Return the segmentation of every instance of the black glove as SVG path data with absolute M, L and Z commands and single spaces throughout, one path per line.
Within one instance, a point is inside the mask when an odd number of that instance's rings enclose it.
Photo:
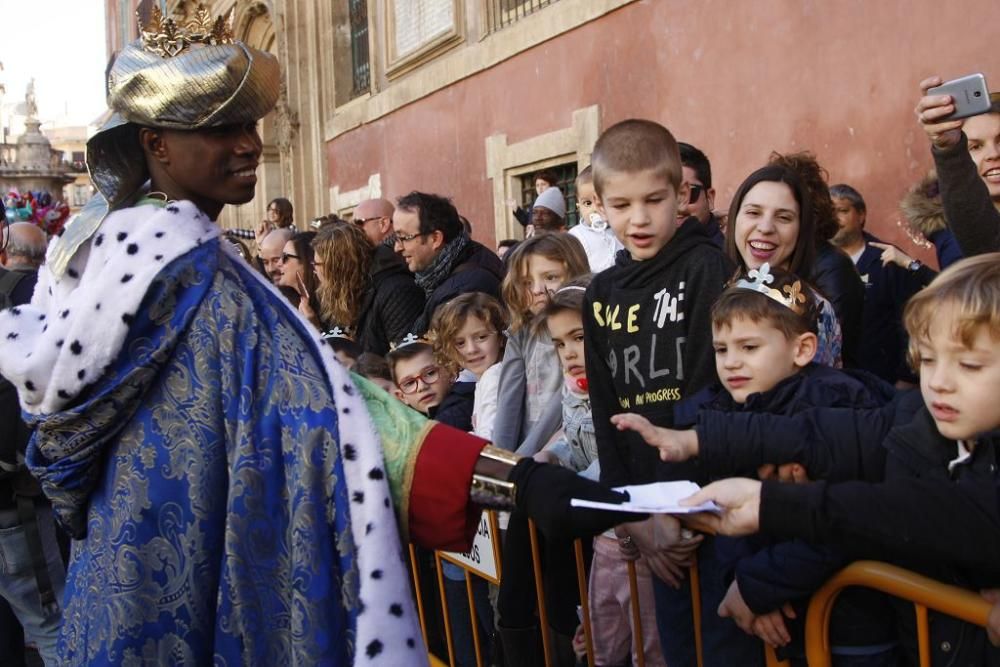
M 539 529 L 551 540 L 572 539 L 596 535 L 620 523 L 646 520 L 647 514 L 601 510 L 570 506 L 570 500 L 574 498 L 611 503 L 620 503 L 628 500 L 628 494 L 614 491 L 598 483 L 581 477 L 571 470 L 555 465 L 539 463 L 530 458 L 523 458 L 514 467 L 508 480 L 516 484 L 515 507 L 535 521 Z

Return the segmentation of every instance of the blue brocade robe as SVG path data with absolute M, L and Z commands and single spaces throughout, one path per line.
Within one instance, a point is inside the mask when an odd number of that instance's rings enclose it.
M 183 202 L 160 210 L 145 206 L 111 214 L 86 252 L 72 262 L 67 277 L 43 280 L 32 306 L 0 317 L 0 335 L 8 337 L 3 352 L 23 359 L 55 353 L 51 376 L 38 378 L 39 366 L 4 363 L 3 371 L 22 390 L 22 401 L 37 430 L 26 456 L 60 519 L 75 538 L 68 575 L 60 650 L 67 665 L 134 664 L 292 665 L 425 664 L 426 656 L 413 609 L 379 444 L 356 387 L 304 323 L 252 269 L 220 245 L 216 228 L 191 205 Z M 155 250 L 164 233 L 175 236 L 170 250 Z M 52 333 L 44 321 L 62 330 L 51 353 Z

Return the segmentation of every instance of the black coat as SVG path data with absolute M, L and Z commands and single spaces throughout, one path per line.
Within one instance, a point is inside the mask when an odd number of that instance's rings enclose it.
M 817 247 L 816 259 L 809 279 L 822 295 L 832 303 L 843 335 L 842 356 L 843 366 L 849 368 L 860 368 L 860 348 L 862 344 L 862 336 L 864 297 L 864 287 L 857 269 L 848 255 L 828 242 L 822 242 Z
M 790 645 L 779 651 L 779 658 L 804 657 L 804 623 L 809 597 L 850 560 L 835 547 L 812 545 L 801 540 L 766 543 L 760 537 L 735 564 L 735 576 L 743 599 L 754 614 L 765 614 L 790 601 L 798 613 L 798 619 L 785 621 L 793 640 Z M 877 408 L 887 403 L 895 395 L 892 387 L 870 374 L 859 371 L 842 371 L 810 363 L 806 368 L 781 382 L 769 391 L 750 395 L 744 404 L 737 404 L 721 386 L 717 385 L 678 405 L 675 411 L 675 422 L 679 426 L 718 419 L 728 413 L 765 413 L 777 415 L 792 415 L 807 409 L 823 407 L 854 407 Z M 852 588 L 837 599 L 830 622 L 831 640 L 834 646 L 876 646 L 891 642 L 894 636 L 887 599 L 879 593 Z M 715 472 L 706 465 L 702 477 L 712 478 Z
M 32 433 L 21 418 L 21 411 L 16 388 L 0 375 L 0 460 L 12 465 L 17 463 L 18 454 L 23 454 Z M 30 301 L 37 279 L 37 272 L 23 272 L 23 276 L 8 294 L 12 306 L 24 305 Z M 0 481 L 0 509 L 8 509 L 14 506 L 12 489 L 8 482 Z M 0 276 L 9 272 L 5 269 L 0 268 Z
M 800 462 L 812 477 L 831 481 L 856 480 L 828 486 L 826 481 L 805 486 L 764 484 L 759 518 L 762 532 L 776 537 L 799 537 L 813 542 L 837 545 L 851 557 L 891 561 L 941 581 L 978 590 L 1000 586 L 1000 514 L 997 446 L 1000 442 L 1000 432 L 981 436 L 971 458 L 949 470 L 949 462 L 956 457 L 957 444 L 939 434 L 918 390 L 901 393 L 885 407 L 873 410 L 815 409 L 788 418 L 762 414 L 733 416 L 698 428 L 700 455 L 743 470 L 761 463 Z M 932 614 L 931 641 L 934 665 L 1000 664 L 1000 652 L 987 646 L 985 631 L 949 617 Z M 915 658 L 912 607 L 906 607 L 897 615 L 904 649 Z
M 424 291 L 417 286 L 403 261 L 391 248 L 381 245 L 376 248 L 372 270 L 372 280 L 360 309 L 360 316 L 356 325 L 355 340 L 363 351 L 383 356 L 389 351 L 389 343 L 399 341 L 408 333 L 413 322 L 423 312 L 425 299 Z
M 483 292 L 500 300 L 500 285 L 505 273 L 504 265 L 496 253 L 475 241 L 470 241 L 449 276 L 431 292 L 427 299 L 422 312 L 411 325 L 410 331 L 417 334 L 425 333 L 429 327 L 435 310 L 441 305 L 461 294 L 469 292 Z
M 907 301 L 935 277 L 935 272 L 923 265 L 916 271 L 910 271 L 892 263 L 884 267 L 881 261 L 882 250 L 867 243 L 881 241 L 875 237 L 865 234 L 866 245 L 856 265 L 864 286 L 863 332 L 859 353 L 860 368 L 873 373 L 892 384 L 901 379 L 915 384 L 917 378 L 907 364 L 908 337 L 902 324 L 902 313 Z

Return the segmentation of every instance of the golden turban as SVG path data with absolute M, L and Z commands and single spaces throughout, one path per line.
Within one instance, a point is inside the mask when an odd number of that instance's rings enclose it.
M 87 165 L 98 194 L 67 226 L 59 243 L 53 244 L 48 258 L 53 270 L 60 275 L 78 247 L 91 236 L 107 213 L 131 201 L 149 178 L 144 155 L 138 140 L 138 127 L 191 130 L 257 121 L 273 109 L 279 96 L 280 73 L 277 61 L 273 56 L 231 39 L 231 13 L 227 24 L 220 18 L 213 25 L 207 18 L 207 13 L 200 7 L 192 20 L 180 27 L 171 19 L 164 19 L 156 8 L 149 25 L 143 27 L 141 38 L 130 44 L 115 59 L 108 77 L 108 104 L 112 113 L 107 122 L 87 143 Z

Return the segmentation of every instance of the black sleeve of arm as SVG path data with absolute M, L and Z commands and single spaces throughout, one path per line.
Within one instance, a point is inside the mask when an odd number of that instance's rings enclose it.
M 941 196 L 946 220 L 966 257 L 1000 250 L 1000 213 L 994 205 L 986 185 L 977 172 L 976 166 L 968 152 L 968 140 L 963 132 L 957 145 L 945 150 L 931 149 L 939 180 Z
M 878 482 L 884 475 L 885 451 L 880 444 L 892 426 L 892 406 L 871 410 L 858 410 L 847 408 L 811 408 L 791 417 L 766 413 L 736 413 L 712 410 L 701 410 L 696 428 L 698 435 L 700 465 L 711 477 L 755 476 L 758 467 L 764 464 L 798 463 L 804 466 L 811 479 L 842 480 L 867 479 Z
M 797 602 L 808 598 L 849 561 L 838 551 L 826 546 L 816 546 L 801 540 L 794 540 L 773 545 L 739 561 L 736 570 L 736 576 L 741 594 L 750 609 L 756 614 L 767 613 L 779 608 L 786 602 Z
M 996 573 L 1000 568 L 1000 519 L 998 487 L 995 483 L 952 482 L 914 478 L 901 478 L 881 483 L 849 482 L 837 484 L 818 483 L 799 485 L 765 482 L 762 487 L 760 510 L 760 529 L 762 533 L 784 539 L 796 537 L 841 548 L 860 558 L 943 561 L 972 570 Z
M 585 359 L 595 434 L 600 465 L 602 483 L 613 486 L 625 485 L 629 483 L 629 475 L 618 444 L 617 432 L 610 422 L 611 416 L 617 413 L 618 399 L 615 393 L 613 378 L 607 363 L 606 351 L 601 339 L 601 330 L 593 315 L 593 292 L 588 290 L 584 308 Z

